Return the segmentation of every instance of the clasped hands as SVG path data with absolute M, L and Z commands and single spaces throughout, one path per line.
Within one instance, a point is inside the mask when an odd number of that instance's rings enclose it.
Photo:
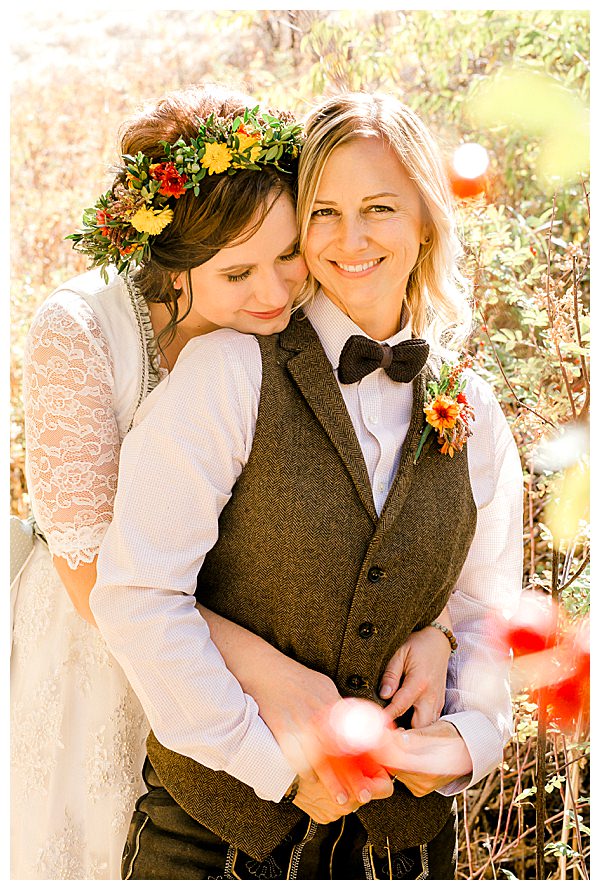
M 383 675 L 379 691 L 380 698 L 389 701 L 383 712 L 387 717 L 387 725 L 376 747 L 371 750 L 367 771 L 360 759 L 345 758 L 341 761 L 331 756 L 331 740 L 325 727 L 325 716 L 341 699 L 334 683 L 324 675 L 306 668 L 303 677 L 296 670 L 290 673 L 287 701 L 264 716 L 290 763 L 295 767 L 300 779 L 295 804 L 317 822 L 327 823 L 356 810 L 371 800 L 387 798 L 393 794 L 394 780 L 401 781 L 414 796 L 423 796 L 444 786 L 454 779 L 470 774 L 473 766 L 467 747 L 456 728 L 449 721 L 439 719 L 443 707 L 448 653 L 440 648 L 438 663 L 432 663 L 432 646 L 428 635 L 440 633 L 434 628 L 426 628 L 417 634 L 413 634 L 391 659 Z M 413 706 L 411 730 L 396 729 L 393 721 Z M 287 685 L 284 678 L 280 691 Z
M 327 720 L 312 722 L 312 731 L 304 733 L 303 738 L 289 736 L 283 739 L 283 748 L 288 758 L 297 767 L 300 778 L 295 804 L 317 822 L 327 823 L 356 810 L 371 800 L 387 798 L 393 794 L 394 780 L 400 781 L 417 797 L 425 795 L 472 771 L 472 762 L 467 748 L 457 729 L 447 721 L 439 720 L 429 726 L 418 729 L 403 730 L 388 726 L 383 729 L 377 745 L 369 750 L 367 756 L 336 756 L 332 751 L 331 736 L 323 727 Z M 369 703 L 374 710 L 379 706 Z

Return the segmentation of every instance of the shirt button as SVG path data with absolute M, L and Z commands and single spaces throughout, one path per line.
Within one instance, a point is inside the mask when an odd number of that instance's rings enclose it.
M 359 626 L 358 631 L 359 636 L 363 639 L 368 639 L 376 632 L 376 628 L 372 623 L 368 622 L 364 622 Z
M 379 483 L 377 487 L 377 490 L 380 492 L 384 492 L 385 488 L 385 486 L 383 483 Z
M 377 583 L 384 577 L 385 573 L 380 567 L 376 566 L 372 566 L 367 572 L 367 576 L 368 580 L 372 583 Z
M 356 690 L 368 687 L 368 681 L 364 678 L 359 675 L 351 675 L 347 680 L 347 686 L 351 689 Z
M 377 424 L 378 422 L 378 417 L 374 415 L 370 415 L 369 418 L 369 422 L 373 424 Z

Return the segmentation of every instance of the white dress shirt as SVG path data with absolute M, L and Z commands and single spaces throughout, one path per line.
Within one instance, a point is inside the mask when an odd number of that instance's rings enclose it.
M 260 396 L 262 369 L 260 350 L 256 338 L 229 330 L 221 330 L 189 341 L 170 376 L 143 402 L 135 427 L 123 442 L 114 517 L 100 550 L 97 582 L 89 601 L 100 629 L 136 691 L 159 742 L 216 770 L 224 770 L 252 787 L 260 798 L 279 800 L 291 782 L 294 773 L 258 712 L 257 705 L 228 671 L 195 604 L 196 579 L 205 555 L 217 541 L 219 517 L 250 454 Z M 466 393 L 476 415 L 467 447 L 470 481 L 478 512 L 475 536 L 449 606 L 459 649 L 450 657 L 445 714 L 463 736 L 473 760 L 473 775 L 449 784 L 442 793 L 451 794 L 478 781 L 499 763 L 512 725 L 507 661 L 498 644 L 491 619 L 495 611 L 513 612 L 521 590 L 522 558 L 522 473 L 516 446 L 491 388 L 477 375 L 468 371 Z M 412 384 L 394 383 L 381 368 L 354 384 L 339 385 L 365 458 L 377 510 L 381 511 L 396 472 L 412 409 Z M 364 333 L 320 292 L 306 312 L 335 371 L 342 347 L 351 334 Z M 392 345 L 412 336 L 408 325 L 386 342 Z M 452 522 L 452 504 L 448 504 L 448 522 Z

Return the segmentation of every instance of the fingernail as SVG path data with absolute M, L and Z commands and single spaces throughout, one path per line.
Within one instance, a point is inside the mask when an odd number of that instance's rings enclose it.
M 339 805 L 343 805 L 347 803 L 348 801 L 348 797 L 345 793 L 341 792 L 337 795 L 336 800 Z
M 371 794 L 369 790 L 365 789 L 363 789 L 359 794 L 358 798 L 362 803 L 366 803 L 370 801 L 371 799 Z
M 384 698 L 388 697 L 391 693 L 392 692 L 392 688 L 388 685 L 384 685 L 383 687 L 382 685 L 380 692 L 380 696 Z

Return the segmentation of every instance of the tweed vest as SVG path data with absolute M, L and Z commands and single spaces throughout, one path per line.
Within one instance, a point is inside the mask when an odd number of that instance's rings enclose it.
M 282 334 L 259 339 L 264 373 L 255 433 L 249 459 L 220 518 L 218 541 L 206 557 L 198 579 L 197 597 L 211 609 L 255 632 L 293 658 L 332 677 L 342 696 L 360 696 L 376 700 L 381 675 L 389 659 L 413 630 L 423 628 L 440 613 L 457 581 L 474 533 L 476 518 L 465 449 L 450 459 L 429 440 L 416 464 L 413 460 L 424 421 L 423 408 L 426 383 L 435 373 L 429 364 L 414 381 L 412 415 L 397 473 L 380 517 L 376 512 L 363 455 L 331 366 L 308 319 L 297 315 Z M 164 748 L 151 733 L 148 742 L 148 755 L 164 786 L 189 815 L 255 859 L 264 859 L 304 815 L 294 805 L 260 800 L 248 785 Z M 425 843 L 439 832 L 450 812 L 453 799 L 434 793 L 418 799 L 397 782 L 393 797 L 362 806 L 357 813 L 377 850 L 383 848 L 388 837 L 392 851 Z

